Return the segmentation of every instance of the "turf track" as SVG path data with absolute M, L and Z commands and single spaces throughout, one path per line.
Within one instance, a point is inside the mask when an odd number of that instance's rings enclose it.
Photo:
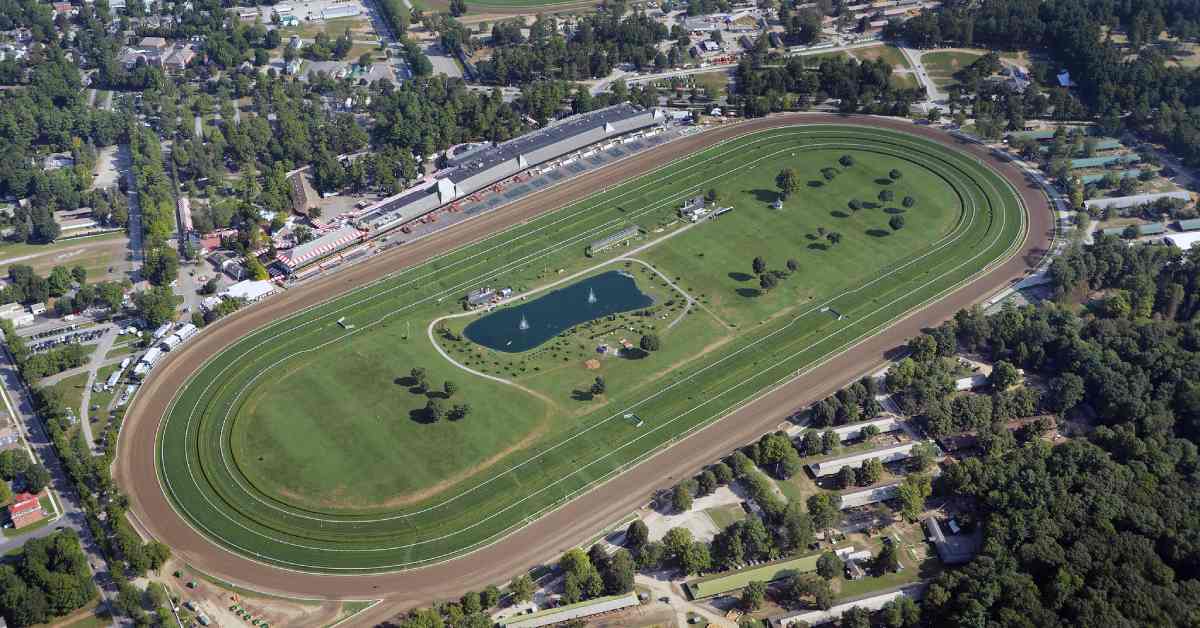
M 359 266 L 251 308 L 219 322 L 161 365 L 134 400 L 122 430 L 114 476 L 130 496 L 132 521 L 147 534 L 167 542 L 181 560 L 242 586 L 276 594 L 332 599 L 385 598 L 385 602 L 355 620 L 362 625 L 383 621 L 400 610 L 506 580 L 520 570 L 554 558 L 562 551 L 597 534 L 599 530 L 644 503 L 646 497 L 775 426 L 799 405 L 815 401 L 875 367 L 908 337 L 1024 276 L 1046 254 L 1053 235 L 1053 221 L 1045 195 L 1019 169 L 993 158 L 987 149 L 952 139 L 941 131 L 890 119 L 794 113 L 727 126 L 671 144 L 566 183 L 499 212 L 482 217 Z M 285 569 L 235 554 L 214 544 L 179 516 L 165 496 L 154 472 L 155 432 L 177 390 L 185 384 L 203 362 L 251 331 L 304 307 L 311 307 L 359 286 L 537 216 L 552 208 L 644 173 L 649 167 L 752 131 L 790 124 L 847 123 L 873 128 L 900 130 L 954 147 L 995 168 L 1021 193 L 1031 225 L 1016 254 L 979 276 L 918 307 L 885 330 L 844 344 L 845 348 L 803 373 L 738 409 L 714 426 L 702 429 L 597 486 L 582 499 L 571 500 L 466 557 L 399 573 L 347 575 L 311 574 Z
M 897 134 L 843 127 L 781 129 L 737 139 L 492 238 L 262 329 L 211 360 L 175 402 L 162 431 L 159 472 L 176 507 L 219 544 L 289 568 L 329 572 L 397 570 L 446 559 L 484 543 L 685 433 L 718 418 L 757 394 L 837 349 L 845 339 L 876 330 L 937 292 L 964 279 L 1008 253 L 1023 234 L 1023 213 L 1015 194 L 996 174 L 941 146 Z M 739 167 L 770 167 L 772 154 L 806 148 L 871 150 L 925 166 L 948 182 L 960 197 L 963 209 L 954 228 L 910 261 L 881 271 L 875 279 L 807 307 L 800 314 L 760 332 L 747 332 L 725 350 L 675 374 L 658 389 L 617 398 L 608 413 L 513 459 L 502 472 L 473 480 L 406 511 L 350 514 L 304 510 L 260 493 L 238 471 L 230 451 L 230 428 L 247 390 L 260 374 L 284 367 L 290 358 L 322 350 L 352 334 L 365 333 L 397 316 L 449 299 L 511 267 L 540 264 L 555 251 L 578 247 L 618 224 L 676 203 L 696 189 L 736 178 Z M 649 418 L 649 426 L 638 431 L 619 419 L 628 410 Z M 839 323 L 821 310 L 830 306 L 849 318 Z M 333 323 L 342 316 L 357 326 L 350 332 Z M 654 191 L 645 205 L 637 203 L 646 188 Z

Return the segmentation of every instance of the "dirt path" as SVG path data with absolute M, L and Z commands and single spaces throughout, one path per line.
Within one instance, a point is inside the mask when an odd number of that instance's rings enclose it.
M 1033 269 L 1047 251 L 1053 235 L 1053 217 L 1046 197 L 1017 167 L 998 161 L 985 147 L 960 142 L 936 128 L 915 125 L 905 120 L 823 114 L 788 114 L 730 125 L 673 142 L 522 200 L 506 208 L 381 255 L 371 261 L 269 299 L 215 323 L 178 352 L 172 352 L 147 381 L 126 416 L 113 476 L 130 496 L 130 513 L 137 526 L 171 546 L 177 556 L 211 574 L 264 592 L 330 599 L 381 597 L 386 600 L 354 620 L 354 625 L 374 625 L 405 609 L 507 581 L 519 571 L 556 558 L 561 552 L 597 534 L 613 521 L 636 509 L 655 491 L 667 487 L 775 427 L 793 411 L 878 368 L 896 348 L 923 329 L 952 317 L 955 312 L 985 299 Z M 814 123 L 855 124 L 899 130 L 960 149 L 996 169 L 1016 187 L 1029 211 L 1029 230 L 1016 255 L 945 298 L 899 320 L 889 328 L 828 359 L 821 366 L 765 394 L 703 430 L 699 430 L 602 485 L 497 542 L 460 558 L 423 568 L 389 574 L 342 576 L 291 572 L 230 553 L 208 541 L 177 515 L 159 486 L 154 464 L 156 428 L 175 394 L 206 360 L 248 333 L 279 318 L 450 250 L 479 240 L 503 228 L 525 221 L 603 188 L 636 177 L 656 165 L 755 130 Z

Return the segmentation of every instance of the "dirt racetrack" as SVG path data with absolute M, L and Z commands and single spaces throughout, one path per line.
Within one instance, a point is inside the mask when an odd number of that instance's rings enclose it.
M 567 182 L 419 241 L 410 243 L 303 287 L 285 292 L 215 323 L 157 367 L 139 392 L 125 419 L 114 469 L 115 479 L 129 495 L 132 520 L 144 532 L 170 545 L 176 557 L 214 576 L 265 593 L 317 598 L 386 600 L 355 618 L 354 625 L 374 625 L 405 609 L 507 581 L 522 570 L 557 558 L 561 552 L 596 535 L 603 527 L 645 504 L 656 490 L 666 488 L 773 428 L 798 408 L 830 394 L 845 383 L 877 368 L 906 339 L 987 297 L 1025 275 L 1046 255 L 1053 238 L 1054 218 L 1044 193 L 1017 167 L 994 157 L 986 147 L 958 141 L 941 130 L 895 119 L 825 114 L 784 114 L 720 127 L 667 144 Z M 156 430 L 173 397 L 202 362 L 256 328 L 301 309 L 543 213 L 725 139 L 766 128 L 813 123 L 857 124 L 900 130 L 962 150 L 995 167 L 1018 190 L 1028 211 L 1029 229 L 1015 255 L 972 282 L 828 360 L 824 365 L 791 381 L 498 542 L 462 557 L 428 567 L 388 574 L 338 576 L 293 572 L 247 559 L 216 546 L 189 526 L 173 509 L 159 485 L 154 464 Z

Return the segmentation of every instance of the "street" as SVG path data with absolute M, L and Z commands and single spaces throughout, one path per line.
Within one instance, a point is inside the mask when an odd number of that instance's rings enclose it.
M 58 496 L 56 502 L 63 512 L 63 516 L 53 524 L 27 536 L 19 537 L 17 545 L 22 544 L 30 538 L 38 538 L 63 528 L 73 529 L 78 535 L 93 572 L 93 579 L 99 589 L 105 605 L 111 610 L 111 601 L 117 597 L 117 590 L 105 567 L 106 562 L 87 524 L 77 496 L 42 422 L 34 413 L 29 391 L 20 376 L 6 346 L 0 353 L 0 382 L 4 389 L 4 402 L 8 405 L 13 417 L 22 428 L 23 434 L 37 458 L 51 473 L 51 490 Z M 0 543 L 0 553 L 14 549 Z

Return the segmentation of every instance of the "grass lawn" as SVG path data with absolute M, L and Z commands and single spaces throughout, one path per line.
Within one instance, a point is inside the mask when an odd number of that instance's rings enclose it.
M 924 54 L 920 59 L 930 77 L 940 87 L 944 87 L 956 82 L 954 74 L 970 65 L 986 53 L 982 51 L 972 51 L 955 50 L 951 51 L 941 51 Z
M 114 345 L 105 356 L 106 360 L 131 354 L 135 351 L 135 347 L 132 342 L 120 345 Z
M 70 268 L 80 264 L 87 270 L 89 282 L 117 278 L 116 273 L 109 277 L 108 268 L 125 260 L 127 237 L 122 231 L 97 235 L 58 241 L 48 244 L 0 243 L 0 274 L 6 275 L 10 265 L 17 264 L 30 265 L 38 274 L 47 275 L 53 267 L 61 265 Z
M 865 596 L 874 592 L 914 583 L 921 579 L 931 578 L 941 571 L 942 565 L 936 554 L 924 540 L 918 525 L 903 523 L 885 529 L 887 535 L 899 538 L 899 559 L 903 569 L 898 572 L 877 575 L 865 564 L 868 575 L 859 581 L 848 580 L 840 575 L 832 581 L 836 601 L 840 602 Z M 855 546 L 871 550 L 873 555 L 877 555 L 883 546 L 883 536 L 878 536 L 863 540 L 855 537 Z
M 715 72 L 697 74 L 692 76 L 696 86 L 705 89 L 708 95 L 714 99 L 718 99 L 724 95 L 729 84 L 730 77 L 728 73 L 723 71 Z
M 783 481 L 776 481 L 777 485 L 789 501 L 796 501 L 804 504 L 808 497 L 817 493 L 821 492 L 821 488 L 816 485 L 807 475 L 803 470 L 795 474 L 787 480 Z
M 881 45 L 865 48 L 858 48 L 853 50 L 853 55 L 861 61 L 875 60 L 882 59 L 894 68 L 899 69 L 911 69 L 911 67 L 901 51 L 896 47 L 890 44 Z
M 62 379 L 52 386 L 61 393 L 64 403 L 68 408 L 72 408 L 77 416 L 79 417 L 84 389 L 87 383 L 88 374 L 85 372 Z
M 1007 252 L 1024 228 L 1018 203 L 997 176 L 970 158 L 903 134 L 841 126 L 808 126 L 754 134 L 705 150 L 674 164 L 255 331 L 206 363 L 178 396 L 161 429 L 157 460 L 173 503 L 218 541 L 259 552 L 259 559 L 291 567 L 318 570 L 385 570 L 421 564 L 467 550 L 559 503 L 682 434 L 707 424 L 774 383 L 871 333 Z M 568 277 L 566 285 L 609 270 L 625 270 L 654 302 L 642 316 L 619 314 L 578 325 L 525 352 L 509 353 L 454 339 L 475 316 L 444 318 L 464 312 L 458 299 L 479 285 L 512 286 L 520 296 Z M 431 395 L 414 390 L 408 372 L 423 367 L 434 392 L 448 379 L 459 388 L 447 405 L 468 403 L 472 411 L 465 419 L 430 421 L 423 411 Z M 735 210 L 714 221 L 691 225 L 675 216 L 681 200 L 713 186 Z M 596 344 L 636 339 L 649 330 L 661 337 L 661 348 L 649 354 L 597 358 Z M 750 275 L 753 255 L 762 255 L 772 270 L 795 258 L 798 270 L 783 273 L 778 287 L 763 293 Z M 586 244 L 634 223 L 643 229 L 635 243 L 586 257 Z M 793 167 L 802 185 L 781 210 L 773 210 L 775 173 Z M 425 331 L 437 320 L 450 331 L 436 339 L 452 359 L 484 375 L 465 372 L 443 357 Z M 874 202 L 883 189 L 894 192 L 894 202 L 852 211 L 849 200 Z M 608 383 L 604 393 L 593 396 L 585 390 L 598 374 Z M 907 224 L 897 232 L 887 226 L 893 215 L 904 215 Z M 683 317 L 681 289 L 697 302 Z M 908 194 L 918 201 L 905 212 L 898 201 Z M 824 181 L 821 168 L 837 167 L 832 181 Z M 843 153 L 855 157 L 849 168 L 836 163 Z M 886 176 L 893 167 L 903 172 L 898 182 Z M 623 419 L 625 412 L 635 412 L 643 424 Z M 841 233 L 836 245 L 821 234 Z
M 799 557 L 717 574 L 690 581 L 684 586 L 693 599 L 703 599 L 740 590 L 750 582 L 757 581 L 768 583 L 798 574 L 815 571 L 820 552 Z
M 704 511 L 718 528 L 723 529 L 738 521 L 742 521 L 746 518 L 746 514 L 743 508 L 737 504 L 730 504 L 707 509 Z

